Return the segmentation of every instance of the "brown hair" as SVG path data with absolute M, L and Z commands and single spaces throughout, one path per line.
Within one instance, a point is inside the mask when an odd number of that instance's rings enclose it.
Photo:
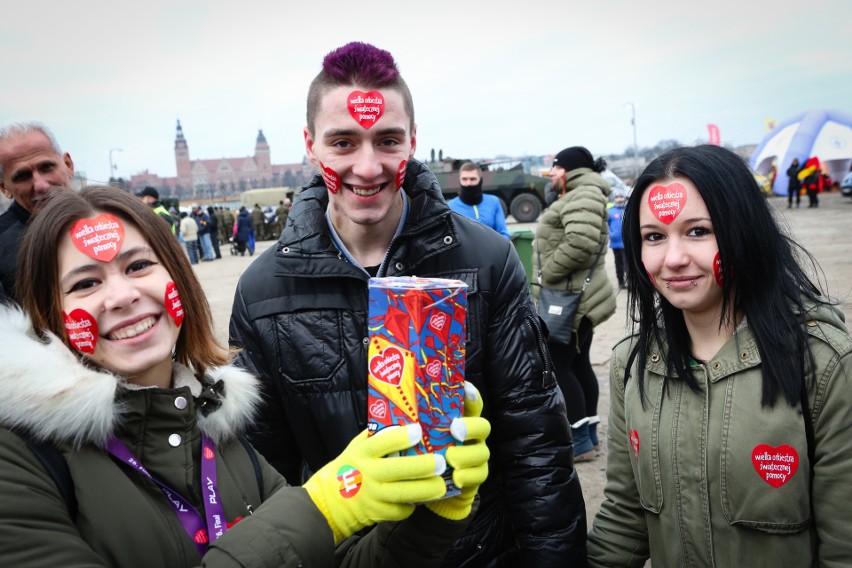
M 465 162 L 459 169 L 460 172 L 469 171 L 476 171 L 481 177 L 482 173 L 482 170 L 480 166 L 473 162 Z
M 214 337 L 212 315 L 204 292 L 184 252 L 166 224 L 143 202 L 122 190 L 105 186 L 91 186 L 78 193 L 70 191 L 55 192 L 47 198 L 43 209 L 33 217 L 21 245 L 17 261 L 18 295 L 22 306 L 32 319 L 35 330 L 41 333 L 50 331 L 70 346 L 65 330 L 62 314 L 62 298 L 59 284 L 58 249 L 63 238 L 70 232 L 72 224 L 79 219 L 92 217 L 101 212 L 111 214 L 136 227 L 144 236 L 159 261 L 168 272 L 180 293 L 185 316 L 176 345 L 175 359 L 201 375 L 210 367 L 224 365 L 229 361 L 228 351 Z

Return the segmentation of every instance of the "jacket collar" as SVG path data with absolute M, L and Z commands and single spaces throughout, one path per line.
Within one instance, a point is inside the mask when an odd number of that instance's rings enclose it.
M 103 447 L 122 422 L 124 407 L 115 401 L 120 390 L 136 388 L 117 375 L 85 366 L 60 339 L 49 332 L 43 342 L 36 334 L 28 317 L 18 307 L 0 306 L 0 342 L 5 352 L 14 355 L 5 357 L 0 369 L 0 423 L 3 427 L 27 430 L 36 438 L 58 443 L 69 441 L 75 445 L 92 444 Z M 204 383 L 221 383 L 221 405 L 207 416 L 197 415 L 198 425 L 217 444 L 238 434 L 251 424 L 252 417 L 261 400 L 257 380 L 246 372 L 230 365 L 209 370 Z M 175 388 L 188 387 L 195 398 L 202 394 L 203 385 L 188 368 L 175 363 L 174 376 Z

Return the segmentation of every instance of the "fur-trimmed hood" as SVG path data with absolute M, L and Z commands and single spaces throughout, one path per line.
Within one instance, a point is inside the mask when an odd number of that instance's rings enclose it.
M 121 422 L 124 408 L 116 400 L 119 389 L 140 388 L 109 372 L 88 367 L 57 337 L 48 333 L 46 340 L 39 339 L 30 320 L 19 308 L 0 305 L 0 419 L 0 426 L 28 431 L 36 438 L 59 443 L 69 441 L 75 445 L 92 444 L 103 447 Z M 249 425 L 260 402 L 260 394 L 257 379 L 241 369 L 231 366 L 209 369 L 204 382 L 216 383 L 222 380 L 221 405 L 205 416 L 199 413 L 197 417 L 199 427 L 216 444 L 241 433 Z M 188 386 L 195 397 L 202 393 L 202 384 L 184 365 L 174 364 L 174 387 Z

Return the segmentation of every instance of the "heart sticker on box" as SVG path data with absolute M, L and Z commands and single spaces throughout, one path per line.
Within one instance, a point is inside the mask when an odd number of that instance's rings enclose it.
M 404 365 L 404 357 L 402 351 L 393 345 L 385 348 L 382 352 L 372 357 L 369 363 L 369 371 L 372 376 L 377 379 L 392 386 L 399 386 L 403 377 Z

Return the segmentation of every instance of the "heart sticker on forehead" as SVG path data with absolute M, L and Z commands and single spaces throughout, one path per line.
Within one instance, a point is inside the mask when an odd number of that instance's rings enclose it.
M 662 222 L 668 225 L 677 217 L 684 208 L 687 199 L 685 187 L 679 183 L 672 183 L 665 186 L 658 185 L 651 188 L 648 198 L 648 204 L 653 214 Z
M 97 322 L 93 316 L 84 310 L 80 309 L 73 309 L 70 314 L 63 312 L 64 323 L 67 334 L 71 344 L 75 349 L 83 353 L 90 354 L 94 353 L 98 335 L 98 327 Z
M 335 170 L 326 167 L 321 163 L 320 163 L 323 179 L 328 189 L 332 194 L 336 194 L 339 190 L 341 185 L 341 179 L 339 175 Z
M 109 262 L 117 255 L 123 241 L 124 233 L 123 224 L 115 217 L 109 214 L 102 214 L 94 218 L 87 218 L 78 220 L 71 229 L 71 239 L 76 248 L 91 258 L 104 262 Z
M 351 92 L 347 98 L 347 106 L 350 114 L 364 129 L 369 129 L 377 122 L 384 112 L 384 96 L 378 91 L 364 92 L 357 90 Z

